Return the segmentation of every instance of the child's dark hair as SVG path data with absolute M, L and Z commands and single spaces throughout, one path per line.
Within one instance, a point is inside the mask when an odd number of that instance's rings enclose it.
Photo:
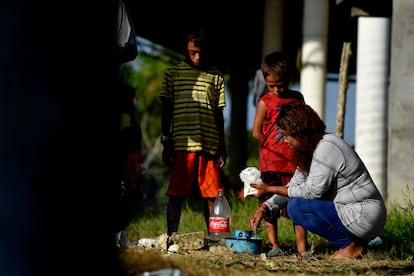
M 206 28 L 204 27 L 199 27 L 194 29 L 193 29 L 188 32 L 185 41 L 185 46 L 186 48 L 188 41 L 192 41 L 196 47 L 202 48 L 204 52 L 208 52 L 209 50 L 209 45 L 208 32 Z
M 265 80 L 268 75 L 275 75 L 280 76 L 283 82 L 287 84 L 291 81 L 293 70 L 292 66 L 287 55 L 281 52 L 273 52 L 266 55 L 263 60 L 261 69 Z

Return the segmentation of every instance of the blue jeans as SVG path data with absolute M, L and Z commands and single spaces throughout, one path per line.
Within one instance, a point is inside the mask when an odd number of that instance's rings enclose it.
M 351 244 L 355 237 L 347 230 L 338 217 L 333 201 L 314 200 L 301 198 L 291 198 L 287 206 L 288 215 L 295 223 L 300 225 L 309 231 L 325 238 L 334 246 L 340 248 L 344 248 Z

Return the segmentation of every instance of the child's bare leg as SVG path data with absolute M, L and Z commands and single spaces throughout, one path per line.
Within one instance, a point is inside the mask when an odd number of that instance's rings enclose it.
M 301 226 L 297 224 L 294 224 L 294 228 L 296 243 L 298 252 L 301 257 L 306 251 L 307 249 L 307 233 L 306 229 Z
M 278 238 L 278 229 L 277 220 L 273 220 L 275 221 L 273 223 L 266 221 L 265 224 L 266 229 L 269 241 L 271 243 L 272 249 L 268 252 L 267 253 L 267 257 L 274 257 L 278 256 L 282 254 L 282 252 L 279 245 Z
M 266 221 L 265 222 L 265 226 L 267 234 L 268 239 L 273 249 L 274 248 L 279 248 L 278 237 L 277 220 L 275 220 L 274 223 L 273 223 Z

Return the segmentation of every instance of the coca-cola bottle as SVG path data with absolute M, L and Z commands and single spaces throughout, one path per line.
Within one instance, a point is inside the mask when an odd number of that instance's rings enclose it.
M 219 240 L 229 236 L 230 235 L 231 219 L 231 209 L 227 199 L 224 194 L 224 189 L 219 188 L 218 195 L 210 209 L 209 226 L 209 235 L 210 239 L 215 240 Z

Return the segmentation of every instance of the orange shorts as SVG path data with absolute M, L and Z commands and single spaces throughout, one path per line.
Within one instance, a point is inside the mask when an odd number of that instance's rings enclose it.
M 201 197 L 206 198 L 213 198 L 217 196 L 220 185 L 220 181 L 219 164 L 212 158 L 196 152 L 176 152 L 174 165 L 171 173 L 170 182 L 166 194 L 170 196 L 176 196 L 185 197 L 190 195 L 193 183 L 197 183 L 200 190 Z

